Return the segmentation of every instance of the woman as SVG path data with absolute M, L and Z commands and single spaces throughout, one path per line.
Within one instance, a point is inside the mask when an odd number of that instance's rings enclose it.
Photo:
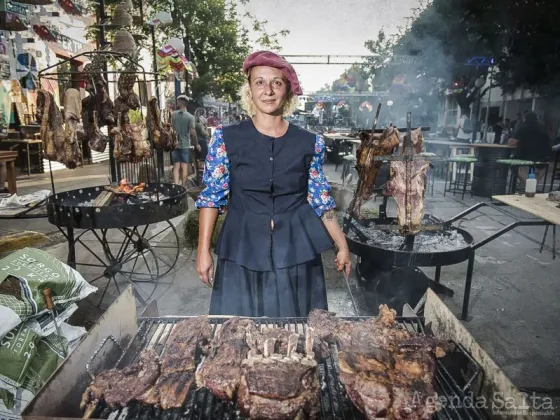
M 294 69 L 286 60 L 271 52 L 262 51 L 251 54 L 242 67 L 248 79 L 242 90 L 242 102 L 251 119 L 216 129 L 209 146 L 204 177 L 205 189 L 198 198 L 196 205 L 200 210 L 200 220 L 197 271 L 202 281 L 213 289 L 209 314 L 282 317 L 306 316 L 312 308 L 327 309 L 327 298 L 321 253 L 331 248 L 333 239 L 338 249 L 336 259 L 337 270 L 350 274 L 350 256 L 345 238 L 332 211 L 336 204 L 329 194 L 330 189 L 322 169 L 325 150 L 324 142 L 321 137 L 289 123 L 283 117 L 292 113 L 302 92 Z M 218 259 L 215 278 L 213 278 L 214 266 L 210 248 L 211 238 L 218 215 L 227 207 L 228 211 L 216 249 Z

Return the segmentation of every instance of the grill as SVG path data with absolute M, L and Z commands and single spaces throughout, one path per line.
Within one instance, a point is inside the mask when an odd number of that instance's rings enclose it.
M 142 350 L 146 348 L 153 348 L 161 357 L 167 349 L 167 343 L 175 324 L 185 318 L 177 317 L 141 318 L 138 331 L 126 349 L 121 350 L 116 339 L 109 337 L 102 342 L 92 356 L 86 368 L 92 376 L 101 370 L 113 367 L 121 368 L 137 361 Z M 183 408 L 165 411 L 149 406 L 143 406 L 138 403 L 132 403 L 123 409 L 115 410 L 100 405 L 92 418 L 131 419 L 147 420 L 152 419 L 172 420 L 195 419 L 242 419 L 235 404 L 221 402 L 206 389 L 191 390 Z M 436 392 L 447 401 L 465 401 L 465 395 L 475 389 L 481 376 L 481 368 L 463 347 L 456 345 L 454 350 L 444 358 L 438 361 L 435 380 Z M 321 383 L 321 419 L 349 419 L 356 420 L 365 418 L 353 405 L 347 397 L 343 385 L 338 381 L 336 348 L 333 348 L 329 359 L 321 363 L 318 367 Z M 305 334 L 306 318 L 268 318 L 266 319 L 255 319 L 255 323 L 263 327 L 283 328 L 301 334 Z M 463 409 L 444 407 L 433 417 L 439 419 L 483 419 L 488 418 L 487 414 L 475 408 Z M 399 318 L 399 327 L 411 331 L 424 332 L 424 323 L 422 318 Z M 210 318 L 214 333 L 218 331 L 226 318 Z M 365 318 L 345 318 L 351 320 L 356 320 Z

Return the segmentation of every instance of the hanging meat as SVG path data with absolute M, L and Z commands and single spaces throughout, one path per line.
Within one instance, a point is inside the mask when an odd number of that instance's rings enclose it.
M 103 75 L 104 61 L 103 57 L 100 55 L 94 57 L 91 63 L 88 63 L 84 68 L 83 74 L 86 85 L 86 90 L 90 95 L 90 99 L 87 101 L 93 101 L 92 105 L 97 113 L 99 117 L 98 125 L 101 127 L 108 125 L 114 125 L 115 121 L 115 114 L 113 102 L 112 102 L 108 93 L 108 84 Z M 93 122 L 92 117 L 90 114 L 90 122 Z
M 44 157 L 52 161 L 57 161 L 63 164 L 69 169 L 73 169 L 80 165 L 82 161 L 81 149 L 77 141 L 67 142 L 65 137 L 64 122 L 62 115 L 51 93 L 41 89 L 38 92 L 37 106 L 38 110 L 37 115 L 41 123 L 40 131 L 43 142 Z
M 82 102 L 80 96 L 80 92 L 76 89 L 70 88 L 65 91 L 64 98 L 64 108 L 65 130 L 65 142 L 68 144 L 72 144 L 76 143 L 80 149 L 80 153 L 83 157 L 80 138 L 83 133 L 83 127 L 80 123 L 80 120 L 82 112 Z
M 152 97 L 149 102 L 149 107 L 151 127 L 154 143 L 154 148 L 165 151 L 170 151 L 176 148 L 179 140 L 173 131 L 171 124 L 166 123 L 162 123 L 159 109 L 156 97 Z
M 135 66 L 132 62 L 126 65 L 119 77 L 117 84 L 119 95 L 115 100 L 115 107 L 114 109 L 116 114 L 121 114 L 121 118 L 123 118 L 122 124 L 125 124 L 124 118 L 130 110 L 138 110 L 141 106 L 140 99 L 133 89 L 137 79 Z
M 128 162 L 132 160 L 133 142 L 133 138 L 129 135 L 123 131 L 121 124 L 121 116 L 119 113 L 117 116 L 117 127 L 113 128 L 110 133 L 112 137 L 114 146 L 114 157 L 117 161 L 124 162 Z
M 427 180 L 427 173 L 430 165 L 429 161 L 414 159 L 414 156 L 424 152 L 423 135 L 421 128 L 411 132 L 410 144 L 413 148 L 408 154 L 409 141 L 404 140 L 401 155 L 404 160 L 392 161 L 390 165 L 390 173 L 391 177 L 384 194 L 391 196 L 395 199 L 397 210 L 397 218 L 398 224 L 403 234 L 414 234 L 418 232 L 423 218 L 424 210 L 424 198 Z
M 107 136 L 100 131 L 98 123 L 97 112 L 93 110 L 93 123 L 89 126 L 89 130 L 86 134 L 88 138 L 89 142 L 88 143 L 91 150 L 101 153 L 105 152 L 106 147 L 109 140 L 108 136 Z
M 373 192 L 378 173 L 381 167 L 383 162 L 379 160 L 375 160 L 375 157 L 392 155 L 394 149 L 399 147 L 400 141 L 398 130 L 393 127 L 389 127 L 381 134 L 362 132 L 360 135 L 361 144 L 357 152 L 357 169 L 359 176 L 359 181 L 355 195 L 351 205 L 351 213 L 358 218 L 361 217 L 361 205 L 370 198 Z

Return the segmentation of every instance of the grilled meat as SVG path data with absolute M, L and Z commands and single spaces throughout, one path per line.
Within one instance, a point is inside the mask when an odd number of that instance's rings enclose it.
M 160 368 L 158 356 L 153 349 L 141 351 L 139 362 L 128 366 L 123 369 L 112 369 L 98 374 L 83 394 L 80 407 L 84 413 L 84 418 L 90 418 L 99 403 L 103 400 L 111 407 L 125 406 L 131 401 L 138 398 L 155 383 L 160 373 Z
M 400 145 L 400 139 L 398 131 L 394 127 L 389 127 L 381 134 L 362 132 L 360 135 L 361 144 L 357 153 L 357 169 L 359 176 L 359 182 L 351 208 L 351 212 L 359 218 L 362 204 L 370 198 L 373 192 L 378 172 L 384 162 L 373 160 L 377 156 L 384 156 L 391 155 L 394 149 Z
M 152 129 L 154 141 L 154 146 L 156 149 L 160 149 L 164 151 L 169 151 L 174 149 L 177 147 L 176 138 L 171 131 L 169 124 L 162 124 L 160 112 L 156 98 L 152 97 L 149 102 L 149 109 L 151 120 Z
M 196 379 L 198 387 L 207 387 L 214 395 L 223 400 L 232 400 L 238 387 L 241 376 L 241 364 L 246 357 L 250 349 L 248 341 L 254 346 L 256 345 L 254 338 L 257 333 L 256 325 L 249 319 L 243 319 L 238 317 L 234 317 L 224 323 L 214 339 L 210 353 L 198 370 L 196 374 Z
M 319 338 L 336 343 L 339 349 L 338 358 L 341 380 L 351 401 L 369 419 L 384 417 L 391 419 L 430 419 L 436 408 L 431 403 L 436 395 L 434 391 L 433 380 L 436 365 L 435 358 L 444 356 L 446 346 L 432 337 L 397 328 L 396 312 L 382 304 L 378 319 L 353 322 L 337 319 L 332 313 L 314 310 L 309 316 L 308 324 L 315 329 Z
M 294 334 L 287 330 L 282 328 L 264 328 L 256 334 L 255 339 L 257 343 L 256 349 L 262 354 L 264 351 L 264 345 L 267 339 L 275 339 L 275 346 L 274 353 L 287 354 L 288 348 L 289 338 Z M 313 352 L 317 361 L 323 360 L 329 357 L 330 351 L 327 343 L 321 340 L 313 340 Z M 305 348 L 305 336 L 301 335 L 298 335 L 299 339 L 298 344 L 298 348 Z
M 212 335 L 212 329 L 206 316 L 185 319 L 176 325 L 169 340 L 169 345 L 163 356 L 161 364 L 161 374 L 154 386 L 137 399 L 146 404 L 157 405 L 164 409 L 177 408 L 182 406 L 194 382 L 196 367 L 201 355 L 207 353 L 209 341 Z
M 391 178 L 384 193 L 391 196 L 395 199 L 397 207 L 397 216 L 398 224 L 403 232 L 409 234 L 418 233 L 421 224 L 424 212 L 424 193 L 426 188 L 427 176 L 429 165 L 429 161 L 412 161 L 408 162 L 400 161 L 392 161 L 390 165 Z M 407 174 L 406 165 L 409 165 L 409 174 Z M 407 189 L 407 181 L 409 185 Z
M 305 347 L 305 355 L 297 352 L 298 343 L 300 338 L 298 334 L 290 334 L 285 353 L 275 353 L 276 341 L 273 337 L 265 340 L 262 353 L 254 349 L 250 351 L 247 359 L 243 361 L 243 374 L 238 392 L 238 403 L 241 411 L 252 419 L 263 419 L 290 420 L 296 418 L 317 418 L 319 413 L 320 387 L 317 372 L 317 364 L 313 350 L 313 331 L 310 327 L 306 332 Z

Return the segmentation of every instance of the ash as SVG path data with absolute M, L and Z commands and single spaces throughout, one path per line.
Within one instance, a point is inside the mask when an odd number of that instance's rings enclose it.
M 453 229 L 442 231 L 422 231 L 416 234 L 414 240 L 413 252 L 420 253 L 426 253 L 445 252 L 465 248 L 470 245 L 465 241 L 463 236 Z M 367 245 L 369 245 L 393 251 L 406 250 L 405 237 L 397 232 L 388 232 L 377 229 L 375 226 L 367 227 L 361 226 L 354 223 L 354 227 L 358 229 L 368 237 Z M 355 241 L 361 242 L 351 228 L 348 232 L 348 236 Z

